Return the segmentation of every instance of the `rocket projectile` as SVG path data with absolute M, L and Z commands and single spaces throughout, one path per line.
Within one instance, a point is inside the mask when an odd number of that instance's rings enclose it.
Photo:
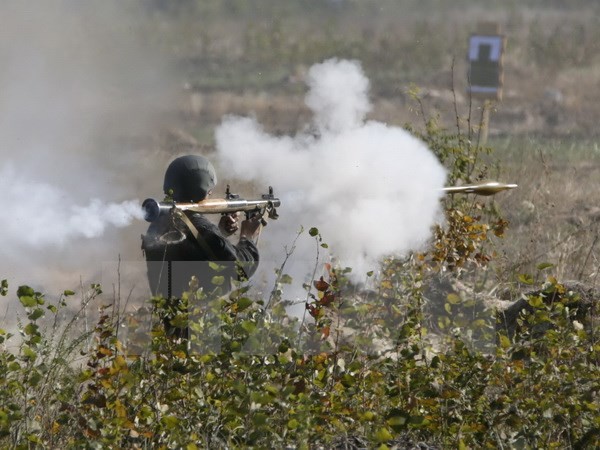
M 502 191 L 516 188 L 518 184 L 508 184 L 492 181 L 478 184 L 462 186 L 456 186 L 446 187 L 442 189 L 443 192 L 451 194 L 457 193 L 472 194 L 487 196 L 494 195 Z

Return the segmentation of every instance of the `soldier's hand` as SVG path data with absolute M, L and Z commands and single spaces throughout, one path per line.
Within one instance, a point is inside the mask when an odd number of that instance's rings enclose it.
M 234 213 L 222 215 L 218 225 L 220 230 L 224 235 L 228 236 L 236 232 L 239 228 L 238 222 L 239 220 L 239 212 Z
M 241 223 L 240 238 L 245 238 L 255 242 L 258 237 L 260 233 L 262 218 L 260 214 L 256 214 Z

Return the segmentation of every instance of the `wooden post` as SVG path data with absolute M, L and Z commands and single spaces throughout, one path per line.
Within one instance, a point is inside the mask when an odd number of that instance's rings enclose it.
M 484 146 L 487 144 L 488 137 L 489 131 L 490 111 L 492 106 L 491 100 L 484 100 L 482 103 L 482 111 L 481 122 L 480 124 L 478 141 L 479 145 Z

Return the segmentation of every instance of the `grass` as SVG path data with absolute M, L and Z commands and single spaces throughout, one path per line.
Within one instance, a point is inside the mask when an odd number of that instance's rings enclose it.
M 553 138 L 518 137 L 501 139 L 491 143 L 495 148 L 494 156 L 498 159 L 498 177 L 519 184 L 519 188 L 506 196 L 499 196 L 498 201 L 511 223 L 511 238 L 503 243 L 502 250 L 508 264 L 514 269 L 534 271 L 535 261 L 545 260 L 556 265 L 556 273 L 563 279 L 579 280 L 597 286 L 600 250 L 598 240 L 599 226 L 597 206 L 600 202 L 600 192 L 596 188 L 600 173 L 600 154 L 595 140 L 583 139 L 568 140 Z

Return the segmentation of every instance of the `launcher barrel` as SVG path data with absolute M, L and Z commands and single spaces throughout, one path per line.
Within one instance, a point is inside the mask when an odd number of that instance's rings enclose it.
M 195 203 L 160 202 L 152 198 L 145 199 L 142 205 L 145 221 L 152 222 L 156 220 L 162 215 L 169 213 L 174 210 L 197 212 L 203 214 L 225 214 L 243 211 L 249 214 L 253 212 L 257 212 L 263 214 L 268 213 L 269 217 L 273 219 L 278 218 L 277 213 L 275 208 L 279 207 L 281 203 L 280 199 L 272 196 L 272 188 L 268 194 L 263 195 L 261 199 L 253 199 L 251 200 L 241 199 L 234 195 L 227 193 L 228 198 L 222 199 L 208 199 Z

